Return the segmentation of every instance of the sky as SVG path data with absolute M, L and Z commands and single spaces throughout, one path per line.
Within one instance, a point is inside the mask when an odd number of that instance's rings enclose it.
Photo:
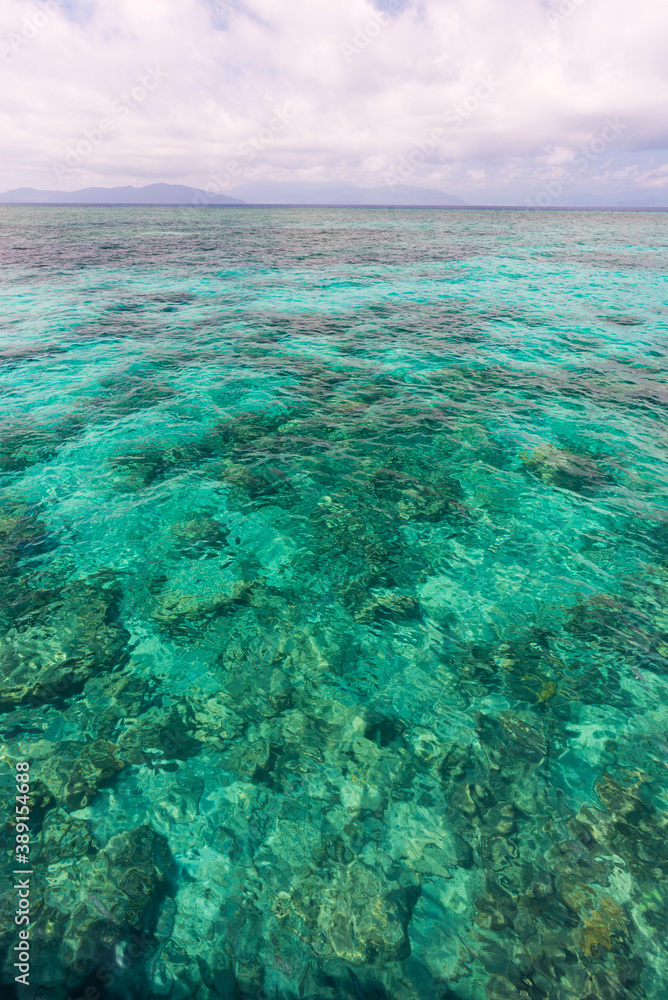
M 3 0 L 0 11 L 0 191 L 25 186 L 60 190 L 156 182 L 183 183 L 226 194 L 249 181 L 342 182 L 364 187 L 403 184 L 435 188 L 477 204 L 557 204 L 583 197 L 668 200 L 668 5 L 659 0 L 368 0 Z

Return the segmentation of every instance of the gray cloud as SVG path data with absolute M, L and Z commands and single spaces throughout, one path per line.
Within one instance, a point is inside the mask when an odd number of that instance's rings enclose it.
M 668 89 L 665 49 L 668 10 L 652 0 L 638 0 L 632 10 L 620 0 L 380 0 L 290 0 L 183 0 L 178 6 L 163 0 L 5 0 L 0 13 L 0 129 L 4 140 L 0 188 L 27 185 L 62 189 L 163 180 L 205 186 L 231 162 L 239 162 L 238 182 L 265 180 L 337 181 L 378 187 L 399 162 L 413 156 L 411 183 L 446 190 L 470 200 L 528 198 L 546 182 L 576 176 L 576 187 L 605 183 L 611 191 L 634 186 L 668 193 L 665 111 Z M 624 132 L 583 172 L 573 166 L 611 118 L 625 121 Z M 53 169 L 105 119 L 115 127 L 58 178 Z M 269 132 L 277 108 L 291 108 L 291 124 L 248 153 L 250 141 Z M 138 102 L 130 95 L 150 66 L 159 67 L 165 79 Z M 415 153 L 436 131 L 443 136 L 421 157 Z M 476 98 L 485 79 L 495 82 L 485 99 Z

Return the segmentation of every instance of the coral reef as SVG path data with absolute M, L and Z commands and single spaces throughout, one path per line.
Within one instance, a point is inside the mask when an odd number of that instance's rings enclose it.
M 120 663 L 125 655 L 129 633 L 116 620 L 120 589 L 112 572 L 102 572 L 64 587 L 45 607 L 22 616 L 16 627 L 9 629 L 0 639 L 0 662 L 3 676 L 0 682 L 0 704 L 13 705 L 28 702 L 37 703 L 65 697 L 82 685 L 85 680 L 102 670 L 110 669 Z
M 136 243 L 123 208 L 96 221 L 93 234 L 61 245 L 41 216 L 20 235 L 37 261 L 67 272 L 33 293 L 69 318 L 47 335 L 19 321 L 24 342 L 0 354 L 0 387 L 8 407 L 0 443 L 0 748 L 9 790 L 16 762 L 30 762 L 31 976 L 50 1000 L 651 1000 L 667 996 L 668 843 L 668 551 L 661 284 L 654 249 L 664 237 L 654 216 L 613 216 L 590 247 L 591 219 L 551 215 L 564 240 L 547 246 L 539 212 L 523 218 L 509 239 L 509 214 L 429 213 L 268 212 L 153 214 Z M 0 889 L 0 942 L 5 986 L 12 988 L 16 895 L 8 880 Z M 618 277 L 631 239 L 641 247 L 644 305 L 625 303 Z M 10 872 L 14 832 L 13 790 L 0 800 L 0 847 Z M 594 304 L 570 295 L 581 265 Z M 610 324 L 611 313 L 641 318 L 641 325 Z M 91 260 L 103 276 L 91 296 Z M 524 248 L 506 272 L 513 240 Z

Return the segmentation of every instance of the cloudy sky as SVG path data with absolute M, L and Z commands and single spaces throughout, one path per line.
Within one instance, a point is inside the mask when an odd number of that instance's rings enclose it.
M 63 189 L 167 181 L 226 191 L 250 180 L 339 181 L 366 187 L 402 183 L 439 189 L 477 203 L 516 203 L 588 192 L 604 196 L 633 193 L 639 198 L 668 198 L 668 6 L 660 0 L 436 0 L 38 0 L 3 0 L 0 11 L 1 190 L 22 186 Z

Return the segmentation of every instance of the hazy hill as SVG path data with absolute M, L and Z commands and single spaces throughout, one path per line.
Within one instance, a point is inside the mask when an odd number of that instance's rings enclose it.
M 24 188 L 19 188 L 0 194 L 0 203 L 9 204 L 75 204 L 118 205 L 191 205 L 196 204 L 219 205 L 242 204 L 239 199 L 224 195 L 211 195 L 192 187 L 162 183 L 157 183 L 137 188 L 132 186 L 106 188 L 102 187 L 92 187 L 70 192 Z
M 301 205 L 406 206 L 461 206 L 467 204 L 458 197 L 433 189 L 400 185 L 369 188 L 361 188 L 342 183 L 315 182 L 311 183 L 262 181 L 250 181 L 231 188 L 231 194 L 250 204 Z
M 403 185 L 361 188 L 341 183 L 317 183 L 250 181 L 237 186 L 225 194 L 209 194 L 199 189 L 184 185 L 157 183 L 139 187 L 91 187 L 71 192 L 37 189 L 26 187 L 14 189 L 0 195 L 0 204 L 47 205 L 180 205 L 184 206 L 281 205 L 427 207 L 463 207 L 468 204 L 458 197 L 433 189 Z M 668 200 L 641 189 L 622 191 L 608 197 L 565 191 L 547 206 L 556 208 L 593 208 L 662 209 L 668 207 Z M 493 192 L 490 198 L 480 199 L 483 206 L 491 208 L 496 204 L 510 207 L 512 201 L 503 199 L 500 192 Z M 525 208 L 525 202 L 519 201 L 516 207 Z

